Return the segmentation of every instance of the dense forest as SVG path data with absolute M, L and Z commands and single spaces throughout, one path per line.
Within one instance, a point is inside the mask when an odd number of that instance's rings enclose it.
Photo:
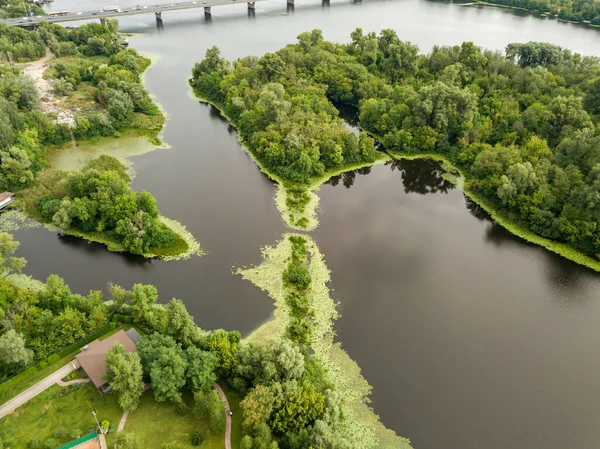
M 337 111 L 326 98 L 324 86 L 295 77 L 293 65 L 286 64 L 277 53 L 270 53 L 261 58 L 248 57 L 241 60 L 232 67 L 230 62 L 220 57 L 218 49 L 214 47 L 207 51 L 205 59 L 194 66 L 191 83 L 204 96 L 220 105 L 258 158 L 271 172 L 286 180 L 305 182 L 311 178 L 323 176 L 328 169 L 359 161 L 373 162 L 376 156 L 372 141 L 364 132 L 359 138 L 344 127 Z
M 331 103 L 353 108 L 359 116 L 360 127 L 379 138 L 387 150 L 409 153 L 438 153 L 449 159 L 467 175 L 466 188 L 479 195 L 538 235 L 567 243 L 581 251 L 591 254 L 600 253 L 600 204 L 596 199 L 600 193 L 600 130 L 597 125 L 600 115 L 600 61 L 593 57 L 585 57 L 553 45 L 541 43 L 509 44 L 505 53 L 481 49 L 469 41 L 454 47 L 434 47 L 428 55 L 419 54 L 417 46 L 400 40 L 393 30 L 384 30 L 378 35 L 358 29 L 351 34 L 351 42 L 345 45 L 324 41 L 319 30 L 300 34 L 297 43 L 260 58 L 245 57 L 232 64 L 218 57 L 217 49 L 208 50 L 206 59 L 194 69 L 194 84 L 206 97 L 225 102 L 225 109 L 235 122 L 245 123 L 256 114 L 268 110 L 264 102 L 254 102 L 260 95 L 278 88 L 283 102 L 285 93 L 300 85 L 307 98 L 295 102 L 311 102 L 306 93 L 315 90 L 325 93 Z M 297 160 L 322 160 L 320 142 L 316 140 L 300 146 L 278 146 L 281 157 L 269 160 L 281 174 L 290 170 L 289 153 Z M 242 135 L 248 142 L 265 142 L 264 125 L 249 128 L 244 123 Z M 259 73 L 271 72 L 267 87 Z M 288 116 L 287 128 L 294 128 L 295 116 Z M 265 147 L 254 144 L 257 149 L 269 154 Z M 284 141 L 287 137 L 284 133 L 276 138 Z M 327 155 L 330 148 L 324 145 L 323 150 Z
M 596 25 L 600 25 L 600 0 L 594 0 L 578 1 L 570 0 L 485 0 L 485 3 L 489 3 L 522 8 L 532 11 L 552 14 L 563 20 L 586 23 L 590 23 Z

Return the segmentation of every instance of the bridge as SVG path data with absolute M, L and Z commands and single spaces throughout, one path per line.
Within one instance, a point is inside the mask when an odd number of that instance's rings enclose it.
M 203 8 L 205 15 L 211 16 L 211 8 L 217 6 L 245 3 L 250 11 L 255 10 L 255 3 L 263 0 L 195 0 L 175 3 L 163 3 L 152 5 L 125 7 L 118 11 L 68 11 L 67 15 L 49 17 L 48 15 L 6 19 L 1 21 L 10 26 L 15 26 L 27 28 L 35 28 L 40 22 L 45 21 L 51 23 L 70 22 L 74 21 L 98 19 L 102 22 L 108 18 L 154 13 L 157 20 L 162 21 L 162 12 L 192 9 L 197 8 Z M 294 0 L 286 0 L 288 4 L 294 5 Z

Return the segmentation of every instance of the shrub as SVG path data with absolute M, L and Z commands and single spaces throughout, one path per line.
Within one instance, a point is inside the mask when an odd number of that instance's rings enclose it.
M 110 422 L 107 420 L 103 420 L 101 423 L 101 427 L 105 428 L 109 428 L 110 426 Z
M 72 93 L 74 89 L 73 84 L 70 82 L 64 79 L 57 79 L 54 83 L 54 92 L 58 95 L 62 96 L 66 96 Z
M 77 428 L 72 431 L 70 435 L 71 439 L 75 440 L 76 439 L 82 436 L 82 434 L 81 430 Z
M 119 432 L 117 438 L 118 449 L 139 449 L 139 444 L 134 433 Z
M 197 446 L 201 445 L 204 441 L 205 437 L 201 429 L 196 429 L 192 434 L 192 440 L 191 438 L 192 445 Z
M 288 282 L 296 285 L 301 288 L 307 287 L 311 282 L 311 277 L 305 265 L 301 263 L 291 263 L 284 274 L 285 278 L 284 279 Z
M 182 402 L 178 404 L 176 409 L 179 416 L 185 416 L 189 411 L 189 409 L 187 405 L 183 402 Z
M 56 431 L 55 435 L 57 439 L 62 439 L 66 437 L 67 433 L 67 429 L 63 426 L 60 426 Z
M 252 449 L 253 441 L 252 442 L 252 437 L 248 435 L 246 435 L 242 438 L 240 448 L 243 449 Z
M 36 438 L 36 439 L 31 440 L 29 444 L 30 449 L 38 449 L 41 447 L 41 443 L 40 439 Z
M 56 449 L 59 445 L 59 441 L 54 438 L 50 438 L 46 440 L 44 444 L 44 449 Z

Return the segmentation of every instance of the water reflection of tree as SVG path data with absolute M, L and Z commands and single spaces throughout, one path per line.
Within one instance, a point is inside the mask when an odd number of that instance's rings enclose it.
M 333 186 L 337 186 L 342 180 L 342 185 L 348 189 L 353 186 L 355 181 L 356 175 L 367 175 L 371 173 L 371 167 L 366 167 L 359 169 L 342 173 L 343 174 L 333 176 L 327 181 L 324 183 Z
M 73 236 L 59 232 L 57 235 L 58 240 L 64 245 L 74 249 L 76 251 L 87 254 L 92 257 L 99 255 L 110 254 L 110 255 L 123 260 L 130 266 L 140 267 L 149 266 L 153 260 L 145 257 L 124 252 L 108 252 L 106 246 L 100 243 L 89 241 L 82 238 Z
M 545 274 L 554 289 L 569 290 L 570 295 L 551 295 L 564 297 L 571 306 L 577 305 L 583 296 L 572 295 L 575 289 L 580 289 L 582 274 L 586 269 L 573 262 L 542 248 L 537 245 L 528 242 L 513 234 L 493 220 L 489 214 L 480 206 L 465 195 L 465 203 L 467 210 L 477 219 L 488 222 L 485 233 L 485 240 L 497 246 L 512 245 L 518 247 L 525 245 L 530 247 L 535 248 L 543 253 L 545 261 Z
M 444 172 L 438 162 L 426 159 L 417 159 L 413 160 L 394 160 L 385 164 L 393 171 L 397 170 L 401 172 L 405 193 L 411 193 L 426 194 L 439 192 L 446 193 L 454 188 L 453 184 L 442 177 Z

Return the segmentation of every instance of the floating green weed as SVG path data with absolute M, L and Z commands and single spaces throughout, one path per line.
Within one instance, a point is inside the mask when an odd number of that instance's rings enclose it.
M 193 256 L 201 256 L 205 254 L 201 248 L 199 243 L 192 234 L 188 231 L 186 227 L 178 221 L 161 216 L 160 221 L 164 223 L 168 227 L 178 235 L 186 246 L 186 247 L 183 251 L 179 251 L 173 254 L 163 254 L 155 253 L 161 257 L 161 259 L 167 261 L 188 259 Z
M 15 209 L 11 209 L 0 213 L 0 231 L 7 232 L 11 233 L 19 230 L 35 228 L 41 226 L 41 224 L 29 217 L 23 212 L 19 210 Z
M 345 417 L 342 427 L 336 430 L 351 442 L 353 448 L 359 449 L 382 448 L 411 449 L 410 442 L 396 435 L 393 431 L 386 429 L 372 409 L 368 405 L 371 387 L 361 374 L 359 367 L 341 347 L 340 343 L 335 342 L 334 322 L 338 318 L 337 303 L 331 298 L 329 289 L 330 273 L 323 256 L 314 241 L 306 235 L 294 234 L 287 234 L 275 245 L 262 249 L 263 263 L 255 267 L 238 269 L 237 273 L 268 293 L 275 302 L 273 318 L 246 337 L 245 341 L 260 341 L 284 338 L 290 319 L 290 309 L 285 299 L 286 290 L 283 275 L 293 257 L 293 244 L 290 237 L 300 238 L 305 242 L 310 278 L 310 305 L 314 312 L 314 318 L 311 322 L 312 342 L 311 348 L 327 368 L 331 379 L 344 399 L 343 404 Z

